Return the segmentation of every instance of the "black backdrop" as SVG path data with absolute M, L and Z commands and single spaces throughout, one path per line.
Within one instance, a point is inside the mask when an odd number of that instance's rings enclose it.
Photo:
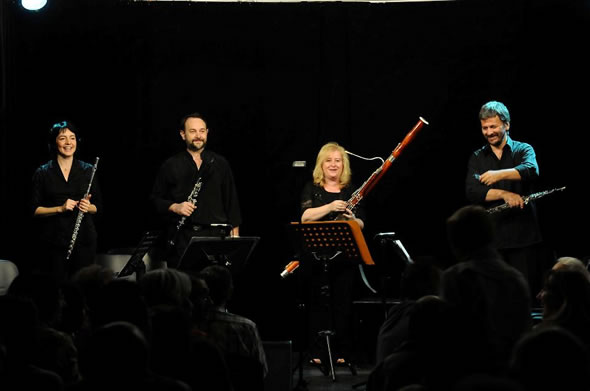
M 310 174 L 319 147 L 332 139 L 360 155 L 387 157 L 422 115 L 430 122 L 411 143 L 367 199 L 368 218 L 365 236 L 371 247 L 374 233 L 396 231 L 411 255 L 433 255 L 444 265 L 450 261 L 444 235 L 444 220 L 464 203 L 463 183 L 468 155 L 483 144 L 477 114 L 481 104 L 493 99 L 505 102 L 512 113 L 511 135 L 536 147 L 541 175 L 539 189 L 567 186 L 566 191 L 538 202 L 546 246 L 552 255 L 587 256 L 588 213 L 585 192 L 587 177 L 585 112 L 588 106 L 587 42 L 590 30 L 590 1 L 473 1 L 373 4 L 364 3 L 232 4 L 163 2 L 148 3 L 76 0 L 50 1 L 47 9 L 31 14 L 4 0 L 1 4 L 2 42 L 1 231 L 0 258 L 26 262 L 26 250 L 36 243 L 30 233 L 29 184 L 34 169 L 47 160 L 46 134 L 51 124 L 68 117 L 86 134 L 78 156 L 89 162 L 102 157 L 97 176 L 103 191 L 104 213 L 99 222 L 99 251 L 134 246 L 155 221 L 147 199 L 157 167 L 168 156 L 184 147 L 177 133 L 179 117 L 195 110 L 207 116 L 210 129 L 209 148 L 226 156 L 234 169 L 243 215 L 242 235 L 262 237 L 245 272 L 238 277 L 236 308 L 258 321 L 264 339 L 281 338 L 290 334 L 294 283 L 278 277 L 291 255 L 286 238 L 287 223 L 298 219 L 299 192 Z M 351 158 L 354 180 L 359 186 L 379 164 Z M 306 160 L 308 168 L 292 168 L 293 160 Z

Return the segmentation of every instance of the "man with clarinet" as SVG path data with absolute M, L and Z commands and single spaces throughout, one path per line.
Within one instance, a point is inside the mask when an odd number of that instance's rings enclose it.
M 52 126 L 49 133 L 48 145 L 52 159 L 35 171 L 32 182 L 32 211 L 38 225 L 39 233 L 39 241 L 36 253 L 33 257 L 33 270 L 53 275 L 58 282 L 66 280 L 82 267 L 94 263 L 97 244 L 97 234 L 93 218 L 102 208 L 101 194 L 95 175 L 97 164 L 93 165 L 74 158 L 80 142 L 80 132 L 70 121 L 63 121 Z
M 232 171 L 228 162 L 223 156 L 206 149 L 209 130 L 203 116 L 197 113 L 185 115 L 181 120 L 179 133 L 186 146 L 184 150 L 167 159 L 160 168 L 155 181 L 150 198 L 158 214 L 163 218 L 166 229 L 167 250 L 165 260 L 170 268 L 177 265 L 191 238 L 195 236 L 217 236 L 224 235 L 239 236 L 239 226 L 241 222 L 241 214 Z
M 538 244 L 541 242 L 541 233 L 538 224 L 534 201 L 525 205 L 524 197 L 532 192 L 534 182 L 539 176 L 539 170 L 534 149 L 530 144 L 513 140 L 509 135 L 510 124 L 510 115 L 504 103 L 491 101 L 482 106 L 479 113 L 482 134 L 488 144 L 473 152 L 469 160 L 465 184 L 466 197 L 472 203 L 489 208 L 507 204 L 506 210 L 492 214 L 497 232 L 495 245 L 507 263 L 523 273 L 530 286 L 533 298 L 540 289 L 542 278 Z

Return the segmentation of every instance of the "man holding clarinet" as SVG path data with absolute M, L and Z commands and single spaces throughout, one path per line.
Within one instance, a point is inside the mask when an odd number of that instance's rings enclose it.
M 217 236 L 224 235 L 239 236 L 239 226 L 241 222 L 240 208 L 232 171 L 228 162 L 223 156 L 206 149 L 209 130 L 203 116 L 197 113 L 191 113 L 181 118 L 179 134 L 186 146 L 184 150 L 167 159 L 161 166 L 156 178 L 150 198 L 158 213 L 163 219 L 166 226 L 166 234 L 168 250 L 165 260 L 170 268 L 177 265 L 192 236 Z

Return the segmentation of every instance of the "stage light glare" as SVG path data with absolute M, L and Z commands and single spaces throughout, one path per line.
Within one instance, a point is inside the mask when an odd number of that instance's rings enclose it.
M 22 7 L 30 11 L 37 11 L 41 9 L 47 4 L 47 0 L 21 0 L 21 3 Z

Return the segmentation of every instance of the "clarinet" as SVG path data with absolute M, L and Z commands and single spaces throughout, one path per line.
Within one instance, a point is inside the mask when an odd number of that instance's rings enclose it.
M 565 186 L 560 188 L 556 188 L 535 193 L 523 197 L 524 204 L 527 205 L 530 201 L 538 199 L 557 191 L 562 191 L 566 188 Z M 498 206 L 486 209 L 489 214 L 496 213 L 511 208 L 507 202 Z
M 66 261 L 70 259 L 77 237 L 80 226 L 85 213 L 78 209 L 78 212 L 71 239 L 69 245 L 66 257 Z M 89 196 L 94 177 L 96 172 L 98 163 L 99 161 L 99 157 L 96 157 L 95 162 L 93 166 L 91 176 L 87 190 L 83 198 L 87 198 Z
M 201 177 L 199 177 L 187 199 L 187 201 L 193 203 L 191 204 L 196 205 L 198 195 L 202 186 L 202 181 Z M 176 237 L 180 229 L 184 224 L 186 220 L 187 216 L 183 216 L 179 221 L 176 226 L 174 234 L 168 242 L 169 247 L 174 247 Z

